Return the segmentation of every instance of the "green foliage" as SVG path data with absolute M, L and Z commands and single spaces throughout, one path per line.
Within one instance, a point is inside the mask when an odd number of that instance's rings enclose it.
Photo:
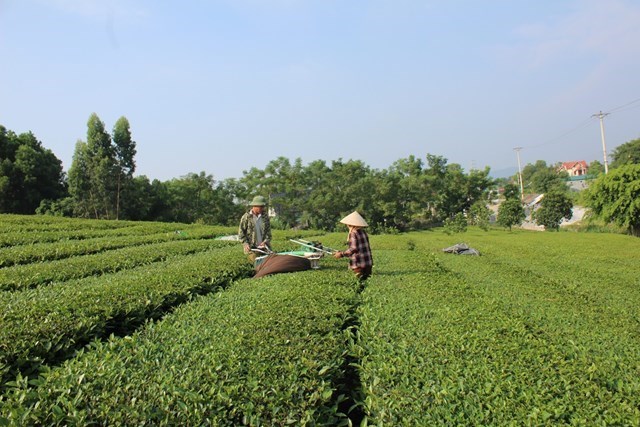
M 468 221 L 469 225 L 474 225 L 485 231 L 489 230 L 489 223 L 492 212 L 487 205 L 486 202 L 480 200 L 472 205 L 469 211 L 468 217 Z
M 231 234 L 237 231 L 237 227 L 230 227 L 212 226 L 203 227 L 184 224 L 151 222 L 96 220 L 72 218 L 11 215 L 0 215 L 0 247 L 35 244 L 49 242 L 61 245 L 70 240 L 98 239 L 103 237 L 116 238 L 121 237 L 146 236 L 161 233 L 173 234 L 177 231 L 183 230 L 188 232 L 190 238 L 202 238 L 208 235 L 213 236 Z
M 104 124 L 94 112 L 87 121 L 87 142 L 77 141 L 71 167 L 69 171 L 69 191 L 76 203 L 75 215 L 83 218 L 108 219 L 115 218 L 115 189 L 118 175 L 116 169 L 115 151 L 111 143 L 111 136 L 106 132 Z
M 526 191 L 537 193 L 547 193 L 552 191 L 567 192 L 567 187 L 565 180 L 568 176 L 566 172 L 562 172 L 555 166 L 547 166 L 546 162 L 542 160 L 538 160 L 535 164 L 527 164 L 522 171 L 523 183 Z
M 608 222 L 612 222 L 627 229 L 629 233 L 635 236 L 640 236 L 640 164 L 629 164 L 612 170 L 606 175 L 602 175 L 591 183 L 585 195 L 586 203 L 594 216 Z
M 272 230 L 285 230 L 290 229 L 288 225 L 282 221 L 282 219 L 278 217 L 275 217 L 270 221 L 271 223 Z
M 130 126 L 128 120 L 123 116 L 117 120 L 113 130 L 113 144 L 117 175 L 116 182 L 116 208 L 115 218 L 119 220 L 121 207 L 133 196 L 130 191 L 135 165 L 136 144 L 131 135 Z
M 248 275 L 250 267 L 237 247 L 229 248 L 229 243 L 210 241 L 219 247 L 208 250 L 202 245 L 198 248 L 191 242 L 182 243 L 191 249 L 182 253 L 197 253 L 190 256 L 180 255 L 180 250 L 175 248 L 172 257 L 165 256 L 165 262 L 136 268 L 130 264 L 120 273 L 65 282 L 62 286 L 45 286 L 19 292 L 0 292 L 0 304 L 5 308 L 0 315 L 0 364 L 7 367 L 7 373 L 18 371 L 32 374 L 42 362 L 50 363 L 67 357 L 94 338 L 105 338 L 111 333 L 128 333 L 148 319 L 159 318 L 173 307 L 188 300 L 197 294 L 205 293 L 227 284 L 230 280 Z M 148 247 L 147 251 L 152 252 L 160 248 Z
M 521 225 L 525 218 L 525 213 L 521 202 L 517 199 L 507 199 L 501 203 L 498 209 L 497 224 L 510 230 L 511 230 L 513 225 Z
M 616 168 L 624 165 L 633 164 L 640 164 L 640 138 L 633 140 L 629 141 L 616 147 L 612 154 L 612 158 L 611 167 Z
M 601 220 L 594 218 L 587 218 L 587 220 L 565 226 L 563 229 L 570 231 L 582 232 L 591 233 L 603 233 L 624 234 L 628 234 L 628 231 L 624 228 L 619 226 L 612 223 L 607 223 Z
M 3 259 L 0 263 L 11 267 L 0 269 L 0 290 L 11 290 L 29 288 L 95 275 L 111 273 L 155 262 L 163 261 L 172 256 L 193 253 L 215 247 L 226 247 L 229 243 L 209 239 L 201 240 L 206 234 L 186 236 L 175 233 L 165 233 L 158 235 L 125 237 L 111 241 L 111 239 L 93 239 L 89 241 L 72 241 L 65 245 L 49 244 L 37 244 L 26 247 L 6 248 L 0 249 Z M 184 240 L 190 240 L 187 244 Z
M 640 352 L 637 340 L 625 331 L 637 324 L 639 288 L 635 286 L 638 254 L 627 255 L 636 245 L 627 237 L 523 232 L 518 234 L 482 233 L 473 234 L 474 246 L 483 252 L 483 258 L 443 254 L 437 257 L 439 267 L 423 254 L 390 250 L 378 253 L 381 269 L 395 271 L 409 265 L 415 265 L 392 283 L 383 275 L 373 276 L 363 294 L 363 302 L 358 313 L 360 322 L 358 346 L 352 349 L 360 358 L 359 370 L 364 396 L 362 401 L 368 425 L 630 425 L 640 422 L 637 362 Z M 434 250 L 447 244 L 451 239 L 431 232 L 420 237 L 410 236 Z M 624 266 L 609 267 L 606 263 L 622 261 Z
M 70 240 L 66 239 L 52 244 L 50 242 L 34 243 L 27 245 L 20 245 L 0 248 L 0 267 L 5 267 L 20 264 L 25 264 L 34 263 L 66 258 L 76 255 L 86 255 L 114 249 L 143 244 L 154 243 L 161 241 L 167 241 L 169 236 L 165 233 L 156 235 L 144 236 L 106 237 L 87 240 Z M 61 237 L 67 235 L 67 233 L 56 233 Z
M 33 214 L 43 200 L 49 199 L 53 200 L 63 197 L 66 193 L 62 163 L 50 150 L 44 148 L 41 142 L 30 132 L 17 135 L 0 125 L 0 213 L 12 213 Z
M 55 200 L 45 199 L 40 202 L 40 204 L 36 210 L 35 213 L 39 215 L 48 215 L 57 216 L 72 217 L 74 210 L 74 202 L 73 198 L 69 197 L 65 197 L 60 199 Z
M 341 260 L 325 257 L 319 270 L 270 276 L 262 279 L 236 280 L 251 272 L 239 246 L 216 247 L 111 274 L 61 282 L 28 290 L 0 292 L 0 366 L 5 388 L 0 394 L 0 425 L 476 425 L 636 425 L 640 423 L 640 346 L 634 332 L 640 315 L 637 238 L 612 234 L 513 232 L 482 231 L 472 227 L 465 236 L 484 257 L 465 257 L 441 252 L 452 241 L 442 230 L 370 236 L 375 263 L 373 277 L 360 284 Z M 175 224 L 143 224 L 3 215 L 0 239 L 56 243 L 67 232 L 70 240 L 98 240 L 113 233 L 128 231 L 143 238 L 155 226 L 174 227 L 188 238 L 198 228 Z M 282 246 L 293 233 L 338 249 L 344 245 L 345 232 L 313 236 L 311 231 L 276 230 L 273 244 Z M 184 239 L 168 243 L 191 245 L 195 240 Z M 154 253 L 160 245 L 140 245 Z
M 604 174 L 604 165 L 600 162 L 601 161 L 595 160 L 590 163 L 589 162 L 588 172 L 589 176 L 596 177 L 602 174 Z
M 252 168 L 240 179 L 230 181 L 229 186 L 243 203 L 256 194 L 269 196 L 271 206 L 281 222 L 287 226 L 329 230 L 334 230 L 340 218 L 354 210 L 361 212 L 372 228 L 378 232 L 402 231 L 427 227 L 468 208 L 476 201 L 484 198 L 493 181 L 488 177 L 489 169 L 472 171 L 466 174 L 458 164 L 450 164 L 442 157 L 426 154 L 427 162 L 413 156 L 395 161 L 388 170 L 373 170 L 360 161 L 334 161 L 329 165 L 323 161 L 313 161 L 305 168 L 299 158 L 293 164 L 287 159 L 281 157 L 269 163 L 265 169 Z
M 18 145 L 15 135 L 1 127 L 0 136 L 0 212 L 24 212 L 84 218 L 164 221 L 172 222 L 233 225 L 242 214 L 249 199 L 258 193 L 267 197 L 282 227 L 333 230 L 340 218 L 354 210 L 361 212 L 376 232 L 392 232 L 426 228 L 469 208 L 478 200 L 484 199 L 492 181 L 489 177 L 489 169 L 473 170 L 466 174 L 459 164 L 448 164 L 444 157 L 426 154 L 426 162 L 414 156 L 398 160 L 387 170 L 374 170 L 359 160 L 337 160 L 328 165 L 325 161 L 317 160 L 304 167 L 300 158 L 292 162 L 283 156 L 270 161 L 264 169 L 250 168 L 241 179 L 230 179 L 217 183 L 204 172 L 162 182 L 142 176 L 134 177 L 136 148 L 127 117 L 117 119 L 111 136 L 97 114 L 93 113 L 88 119 L 86 141 L 77 141 L 71 166 L 68 173 L 69 199 L 66 195 L 60 161 L 55 166 L 47 153 L 42 156 L 33 148 L 34 141 L 27 147 Z M 43 172 L 59 174 L 55 177 L 47 175 L 30 189 L 41 190 L 42 194 L 22 190 L 25 186 L 14 178 L 25 172 L 30 184 L 35 182 L 32 175 Z M 62 191 L 47 191 L 56 186 Z
M 459 212 L 452 217 L 445 220 L 444 225 L 444 232 L 447 234 L 453 234 L 462 233 L 466 232 L 467 228 L 467 220 L 463 213 Z
M 334 396 L 335 384 L 346 372 L 342 356 L 346 350 L 345 340 L 348 335 L 342 328 L 356 299 L 355 281 L 346 274 L 327 271 L 302 273 L 238 282 L 224 292 L 194 301 L 157 324 L 148 324 L 144 330 L 130 337 L 93 344 L 90 350 L 39 380 L 37 390 L 15 387 L 2 411 L 2 415 L 36 424 L 171 425 L 336 425 L 347 416 L 340 413 L 338 403 L 345 397 Z M 65 410 L 56 411 L 62 404 Z
M 538 210 L 534 212 L 533 216 L 537 224 L 544 226 L 546 230 L 553 230 L 558 231 L 561 222 L 564 219 L 570 220 L 572 216 L 572 209 L 573 205 L 571 199 L 564 193 L 555 191 L 555 192 L 546 193 Z
M 521 196 L 520 192 L 520 188 L 515 184 L 513 183 L 509 183 L 504 186 L 504 194 L 503 194 L 506 199 L 516 199 L 520 200 Z

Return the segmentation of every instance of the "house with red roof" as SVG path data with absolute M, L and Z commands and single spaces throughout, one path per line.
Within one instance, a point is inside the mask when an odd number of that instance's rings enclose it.
M 586 175 L 588 171 L 588 166 L 585 160 L 578 161 L 564 162 L 560 165 L 560 170 L 568 173 L 570 177 Z

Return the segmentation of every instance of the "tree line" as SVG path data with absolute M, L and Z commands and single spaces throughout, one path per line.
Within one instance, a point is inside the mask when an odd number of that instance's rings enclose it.
M 275 227 L 332 230 L 343 215 L 354 210 L 362 211 L 374 231 L 419 229 L 448 222 L 462 215 L 471 223 L 484 223 L 489 214 L 486 206 L 501 187 L 507 199 L 519 199 L 517 177 L 495 180 L 489 176 L 490 169 L 464 171 L 458 163 L 448 163 L 447 158 L 427 153 L 424 159 L 413 156 L 397 160 L 384 170 L 373 169 L 359 160 L 312 161 L 304 166 L 301 159 L 275 158 L 263 169 L 252 167 L 240 177 L 217 181 L 206 172 L 194 173 L 164 182 L 135 175 L 136 144 L 126 117 L 118 118 L 110 134 L 96 113 L 88 119 L 86 140 L 77 142 L 68 175 L 63 172 L 61 161 L 30 132 L 18 135 L 0 125 L 0 213 L 45 214 L 86 218 L 136 220 L 235 225 L 254 195 L 262 195 L 268 198 Z M 559 193 L 567 197 L 566 177 L 555 166 L 539 161 L 523 168 L 522 175 L 525 192 Z M 640 139 L 619 146 L 613 156 L 612 168 L 639 161 Z M 503 225 L 512 226 L 504 214 Z M 595 171 L 599 169 L 596 162 L 590 165 Z M 566 212 L 566 202 L 560 200 L 560 204 Z

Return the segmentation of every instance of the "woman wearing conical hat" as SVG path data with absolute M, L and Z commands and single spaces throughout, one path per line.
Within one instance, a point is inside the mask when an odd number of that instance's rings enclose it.
M 367 222 L 364 219 L 357 211 L 355 211 L 343 218 L 340 222 L 348 226 L 349 230 L 348 239 L 348 249 L 344 251 L 337 251 L 334 255 L 335 258 L 349 257 L 349 267 L 356 275 L 361 280 L 366 280 L 372 274 L 373 261 L 368 236 L 364 228 L 368 226 Z

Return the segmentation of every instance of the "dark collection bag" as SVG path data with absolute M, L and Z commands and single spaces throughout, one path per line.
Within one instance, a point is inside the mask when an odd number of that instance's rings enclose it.
M 256 268 L 256 272 L 253 278 L 259 278 L 267 275 L 281 273 L 302 271 L 311 269 L 311 264 L 310 260 L 303 257 L 283 254 L 269 254 Z

